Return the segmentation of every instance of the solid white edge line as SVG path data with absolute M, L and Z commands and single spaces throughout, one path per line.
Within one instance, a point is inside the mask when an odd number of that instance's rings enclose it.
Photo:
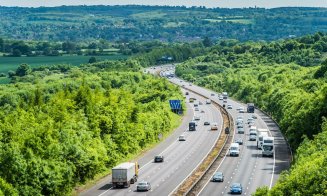
M 213 176 L 211 176 L 200 191 L 199 192 L 197 195 L 197 196 L 201 194 L 202 191 L 206 188 L 208 184 L 211 180 L 211 177 Z M 216 173 L 223 163 L 225 159 L 226 158 L 228 153 L 226 153 L 223 159 L 217 168 L 214 172 L 215 173 Z M 235 127 L 234 127 L 234 131 L 232 139 L 232 142 L 234 138 L 236 133 Z M 228 111 L 226 112 L 229 114 L 230 114 Z M 233 121 L 233 125 L 235 126 L 234 123 Z M 217 100 L 216 103 L 218 103 Z
M 176 141 L 175 141 L 172 143 L 162 151 L 159 155 L 163 154 L 165 152 L 170 148 L 176 143 L 178 142 Z M 146 166 L 153 162 L 154 161 L 149 161 L 149 162 L 145 164 L 141 167 L 138 169 L 140 170 L 144 169 Z M 108 192 L 110 190 L 112 190 L 112 186 L 111 188 L 107 190 L 99 195 L 97 196 L 101 196 Z M 194 109 L 192 107 L 191 105 L 191 107 L 193 112 L 193 119 L 194 117 L 194 113 L 195 115 Z
M 188 176 L 182 180 L 181 183 L 178 184 L 177 187 L 174 188 L 173 191 L 168 194 L 168 196 L 172 196 L 170 195 L 175 192 L 178 187 L 191 175 L 198 167 L 208 155 L 211 152 L 219 138 L 220 134 L 224 133 L 223 132 L 222 127 L 223 127 L 223 123 L 221 125 L 221 131 L 219 135 L 212 146 L 208 152 L 198 164 L 189 174 L 190 175 L 186 175 Z M 223 122 L 222 114 L 221 116 L 221 114 L 219 110 L 220 117 Z

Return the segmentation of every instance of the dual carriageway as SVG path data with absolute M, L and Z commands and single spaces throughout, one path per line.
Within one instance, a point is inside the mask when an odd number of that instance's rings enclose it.
M 159 195 L 157 196 L 175 195 L 178 188 L 192 173 L 203 161 L 215 145 L 220 135 L 225 134 L 222 128 L 223 119 L 219 109 L 212 104 L 206 104 L 206 97 L 210 97 L 211 100 L 221 105 L 226 103 L 219 99 L 216 92 L 194 85 L 175 77 L 170 77 L 169 80 L 173 83 L 180 86 L 184 94 L 190 92 L 186 97 L 186 113 L 180 126 L 166 139 L 154 148 L 145 153 L 137 160 L 140 166 L 139 177 L 138 181 L 146 181 L 151 183 L 152 190 L 145 192 L 136 192 L 136 184 L 131 185 L 128 189 L 113 189 L 111 183 L 111 175 L 103 179 L 90 189 L 83 192 L 79 195 L 85 196 L 126 195 Z M 249 141 L 249 130 L 245 124 L 245 134 L 239 134 L 234 131 L 231 132 L 233 139 L 239 138 L 243 138 L 243 145 L 240 145 L 240 155 L 237 157 L 231 157 L 227 154 L 223 156 L 216 170 L 224 173 L 224 182 L 211 182 L 209 178 L 202 180 L 202 185 L 196 191 L 196 195 L 229 195 L 229 188 L 232 183 L 237 182 L 242 184 L 243 188 L 242 195 L 251 195 L 258 187 L 265 186 L 272 187 L 276 182 L 282 170 L 290 168 L 291 153 L 287 144 L 276 123 L 266 114 L 256 109 L 255 114 L 257 118 L 254 125 L 258 128 L 267 128 L 275 139 L 275 157 L 261 157 L 261 150 L 257 150 L 256 141 Z M 253 114 L 239 113 L 237 108 L 244 107 L 244 104 L 228 99 L 227 103 L 232 105 L 232 109 L 227 110 L 234 120 L 240 115 L 245 120 Z M 195 115 L 200 117 L 196 131 L 188 131 L 188 123 L 193 120 Z M 193 104 L 188 102 L 189 97 L 193 97 L 204 104 L 199 106 L 200 110 L 195 112 Z M 216 122 L 220 125 L 218 131 L 211 131 L 209 126 L 204 125 L 204 121 Z M 157 155 L 162 155 L 166 158 L 163 163 L 154 163 L 153 157 Z M 161 68 L 149 68 L 148 73 L 154 74 Z M 186 141 L 178 141 L 178 137 L 182 134 L 186 136 Z

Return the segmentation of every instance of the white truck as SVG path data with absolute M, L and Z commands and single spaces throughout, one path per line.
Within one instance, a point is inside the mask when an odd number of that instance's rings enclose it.
M 130 187 L 130 184 L 134 184 L 137 180 L 138 176 L 138 171 L 139 167 L 137 163 L 138 162 L 124 162 L 126 163 L 122 163 L 112 169 L 112 182 L 113 188 L 122 187 Z
M 268 156 L 269 156 L 273 157 L 274 155 L 274 137 L 263 137 L 262 151 L 262 155 L 263 157 Z
M 269 135 L 269 130 L 267 129 L 257 129 L 257 147 L 258 149 L 262 149 L 263 137 L 267 137 L 271 135 Z
M 211 104 L 211 100 L 209 99 L 207 99 L 206 102 L 206 104 Z

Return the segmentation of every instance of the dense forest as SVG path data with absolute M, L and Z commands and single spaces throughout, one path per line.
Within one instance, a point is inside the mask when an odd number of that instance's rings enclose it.
M 112 61 L 97 63 L 80 67 L 59 66 L 43 67 L 33 70 L 27 65 L 21 65 L 12 77 L 12 84 L 0 85 L 0 166 L 0 195 L 68 195 L 74 186 L 93 178 L 97 174 L 105 172 L 116 164 L 129 158 L 154 143 L 159 141 L 158 134 L 166 135 L 178 123 L 179 117 L 170 111 L 168 99 L 182 99 L 179 89 L 163 79 L 153 77 L 139 72 L 140 65 L 135 61 Z
M 266 111 L 278 122 L 284 134 L 295 152 L 295 161 L 290 172 L 285 172 L 272 190 L 267 193 L 267 188 L 258 189 L 257 195 L 312 195 L 326 193 L 326 170 L 327 124 L 326 118 L 327 114 L 327 62 L 326 58 L 327 46 L 327 34 L 318 33 L 295 39 L 267 43 L 259 42 L 252 42 L 240 43 L 233 41 L 223 41 L 212 47 L 209 53 L 189 60 L 177 66 L 176 75 L 202 86 L 213 89 L 219 92 L 228 91 L 232 97 L 245 102 L 254 102 L 257 106 Z
M 220 8 L 207 9 L 204 7 L 181 7 L 137 6 L 131 6 L 72 6 L 31 8 L 9 7 L 0 7 L 0 36 L 7 39 L 30 40 L 63 41 L 89 41 L 102 39 L 113 41 L 120 41 L 126 43 L 131 40 L 136 41 L 147 41 L 155 39 L 166 42 L 187 41 L 195 41 L 203 38 L 207 36 L 214 40 L 226 39 L 237 39 L 242 41 L 251 40 L 274 40 L 282 38 L 295 37 L 317 32 L 318 31 L 327 31 L 327 8 L 277 8 L 273 9 L 255 8 L 234 9 Z

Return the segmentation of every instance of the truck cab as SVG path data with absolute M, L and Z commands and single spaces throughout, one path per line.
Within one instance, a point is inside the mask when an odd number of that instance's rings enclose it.
M 274 137 L 265 137 L 263 138 L 262 151 L 262 155 L 263 157 L 267 156 L 271 156 L 272 158 L 274 155 Z
M 250 113 L 254 113 L 255 109 L 254 103 L 247 103 L 247 112 Z

